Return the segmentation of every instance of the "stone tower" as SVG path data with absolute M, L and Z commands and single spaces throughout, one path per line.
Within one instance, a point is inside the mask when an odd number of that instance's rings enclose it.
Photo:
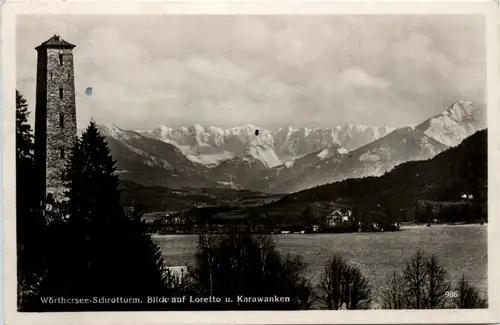
M 63 199 L 64 195 L 62 177 L 73 142 L 77 136 L 75 93 L 73 55 L 74 46 L 55 35 L 36 48 L 38 57 L 37 66 L 36 101 L 35 126 L 35 158 L 37 191 L 43 197 L 50 193 L 58 200 Z

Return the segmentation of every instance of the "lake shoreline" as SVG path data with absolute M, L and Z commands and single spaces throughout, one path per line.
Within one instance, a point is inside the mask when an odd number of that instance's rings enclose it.
M 306 273 L 311 282 L 318 283 L 325 264 L 333 252 L 340 254 L 348 261 L 361 267 L 363 274 L 368 277 L 374 289 L 376 296 L 380 294 L 392 271 L 401 270 L 407 257 L 411 256 L 418 248 L 428 255 L 434 253 L 449 273 L 450 279 L 456 283 L 460 278 L 463 272 L 467 273 L 472 285 L 483 291 L 487 291 L 487 268 L 488 264 L 487 237 L 488 228 L 486 224 L 482 226 L 478 224 L 445 225 L 441 224 L 428 227 L 424 225 L 412 226 L 393 232 L 366 232 L 331 234 L 324 233 L 308 234 L 276 234 L 272 236 L 278 251 L 285 256 L 289 254 L 299 255 L 307 266 Z M 170 266 L 196 266 L 196 252 L 198 248 L 198 235 L 165 235 L 151 236 L 162 252 L 162 256 L 166 264 Z
M 456 227 L 488 227 L 487 223 L 482 224 L 480 223 L 462 223 L 448 224 L 444 223 L 440 224 L 431 224 L 429 227 L 426 223 L 418 224 L 410 223 L 412 224 L 401 224 L 400 229 L 396 230 L 376 231 L 364 231 L 334 232 L 336 231 L 328 232 L 311 232 L 301 233 L 297 232 L 283 233 L 254 233 L 251 235 L 270 235 L 274 236 L 279 235 L 279 236 L 302 235 L 337 235 L 354 234 L 389 233 L 396 233 L 408 229 L 423 228 Z M 166 234 L 152 233 L 149 235 L 153 238 L 160 237 L 179 236 L 195 236 L 199 234 L 187 233 L 170 233 Z M 227 235 L 227 233 L 209 233 L 215 235 Z

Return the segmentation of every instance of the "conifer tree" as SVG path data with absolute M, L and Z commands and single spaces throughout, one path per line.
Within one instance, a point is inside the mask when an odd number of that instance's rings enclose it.
M 19 91 L 16 90 L 16 211 L 16 222 L 18 265 L 18 308 L 21 310 L 29 309 L 30 298 L 35 295 L 38 287 L 38 283 L 44 271 L 42 249 L 43 245 L 44 221 L 40 207 L 41 207 L 33 190 L 34 172 L 34 147 L 32 131 L 27 119 L 29 115 L 27 102 Z
M 16 148 L 17 156 L 18 160 L 24 158 L 31 162 L 33 158 L 33 153 L 34 147 L 32 130 L 30 125 L 28 123 L 27 119 L 29 116 L 28 105 L 22 94 L 16 90 Z
M 167 274 L 159 248 L 152 241 L 144 225 L 138 216 L 127 216 L 120 200 L 120 193 L 118 189 L 118 179 L 115 173 L 115 165 L 104 137 L 100 135 L 97 125 L 92 121 L 81 137 L 76 140 L 71 153 L 66 175 L 67 199 L 66 213 L 68 217 L 55 228 L 53 235 L 53 253 L 51 257 L 47 276 L 43 284 L 43 295 L 81 298 L 98 297 L 133 297 L 140 298 L 144 304 L 118 304 L 64 305 L 52 307 L 59 310 L 69 309 L 74 310 L 80 308 L 86 310 L 147 309 L 156 308 L 152 305 L 146 305 L 147 296 L 159 296 L 168 294 L 166 284 Z

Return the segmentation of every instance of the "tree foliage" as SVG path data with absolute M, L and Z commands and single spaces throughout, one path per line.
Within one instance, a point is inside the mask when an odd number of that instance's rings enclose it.
M 33 158 L 34 153 L 33 132 L 28 122 L 29 113 L 28 109 L 28 105 L 22 94 L 16 90 L 16 145 L 17 159 L 19 160 L 25 158 L 31 161 Z
M 207 306 L 211 308 L 246 310 L 254 309 L 265 310 L 287 310 L 307 308 L 310 304 L 311 290 L 308 280 L 303 275 L 305 265 L 299 257 L 290 255 L 282 256 L 276 251 L 274 242 L 270 236 L 265 235 L 259 236 L 233 233 L 228 235 L 219 235 L 201 234 L 199 238 L 198 249 L 196 257 L 196 266 L 193 271 L 193 290 L 197 295 L 205 297 L 211 296 L 228 297 L 232 301 L 224 301 L 216 306 Z M 238 296 L 253 297 L 287 297 L 291 300 L 287 302 L 250 302 L 244 303 L 238 300 Z M 206 306 L 201 305 L 193 308 L 208 308 Z
M 427 260 L 425 267 L 427 273 L 425 289 L 425 304 L 426 308 L 431 309 L 440 309 L 445 308 L 447 298 L 446 293 L 451 289 L 450 282 L 448 278 L 448 274 L 444 267 L 440 264 L 436 256 L 437 255 L 431 255 Z
M 18 284 L 18 308 L 21 310 L 29 309 L 33 298 L 37 293 L 40 280 L 44 273 L 44 257 L 43 246 L 45 235 L 45 223 L 42 212 L 41 203 L 33 190 L 33 180 L 35 179 L 34 158 L 34 149 L 33 136 L 31 127 L 28 123 L 28 118 L 29 114 L 27 102 L 19 91 L 16 91 L 16 224 L 18 267 L 17 266 Z
M 328 262 L 324 267 L 320 282 L 318 285 L 318 301 L 323 308 L 336 310 L 341 309 L 365 309 L 369 308 L 372 299 L 371 294 L 371 290 L 369 282 L 363 275 L 358 267 L 349 264 L 339 255 L 334 253 Z
M 463 276 L 456 287 L 453 287 L 446 270 L 439 262 L 435 255 L 425 255 L 418 249 L 410 258 L 406 260 L 401 272 L 394 271 L 388 279 L 385 287 L 382 292 L 382 307 L 388 309 L 439 309 L 456 307 L 457 308 L 485 308 L 486 304 L 486 299 L 482 298 L 477 289 L 471 287 L 465 277 Z M 452 297 L 455 292 L 458 292 L 458 297 Z
M 403 278 L 398 272 L 394 271 L 391 274 L 386 286 L 382 292 L 382 307 L 385 309 L 405 309 L 406 307 L 405 293 L 404 282 Z
M 487 308 L 487 302 L 485 298 L 481 295 L 477 289 L 471 286 L 465 274 L 462 275 L 458 284 L 455 288 L 454 291 L 458 293 L 458 296 L 454 300 L 454 306 L 457 308 L 464 309 Z
M 428 271 L 426 268 L 427 263 L 426 258 L 420 250 L 417 250 L 413 256 L 407 260 L 403 269 L 404 293 L 406 304 L 409 309 L 421 309 L 425 308 L 426 294 L 425 288 L 427 279 Z
M 141 298 L 145 304 L 147 296 L 160 296 L 167 293 L 168 287 L 166 283 L 168 276 L 159 249 L 151 240 L 139 215 L 127 215 L 121 204 L 114 164 L 106 142 L 99 133 L 95 123 L 91 122 L 81 137 L 77 139 L 71 153 L 66 175 L 67 200 L 63 213 L 66 218 L 61 218 L 50 225 L 51 240 L 49 250 L 47 273 L 41 284 L 40 296 L 87 298 L 94 297 L 134 297 Z M 59 310 L 76 310 L 80 308 L 85 310 L 113 308 L 138 309 L 146 307 L 139 304 L 129 305 L 70 305 L 59 305 L 41 306 L 45 309 L 52 308 Z M 147 308 L 156 308 L 149 304 Z

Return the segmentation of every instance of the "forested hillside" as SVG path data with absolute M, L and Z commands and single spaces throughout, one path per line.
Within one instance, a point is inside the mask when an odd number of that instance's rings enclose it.
M 292 201 L 299 202 L 306 201 L 311 202 L 332 200 L 340 198 L 350 200 L 354 205 L 369 209 L 380 209 L 394 213 L 407 210 L 421 200 L 440 201 L 459 201 L 463 193 L 473 194 L 473 203 L 486 203 L 487 199 L 487 130 L 485 129 L 474 134 L 455 147 L 451 148 L 427 161 L 409 162 L 398 166 L 391 171 L 380 177 L 371 177 L 360 179 L 352 179 L 320 186 L 292 194 L 283 199 L 283 203 Z

